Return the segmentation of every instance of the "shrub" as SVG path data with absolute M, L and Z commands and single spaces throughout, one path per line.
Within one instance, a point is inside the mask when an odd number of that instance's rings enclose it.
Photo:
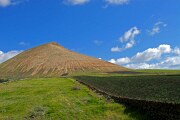
M 73 86 L 71 90 L 80 90 L 81 89 L 80 86 Z
M 44 117 L 47 111 L 47 109 L 46 108 L 41 106 L 39 106 L 35 107 L 32 111 L 29 112 L 27 117 L 25 117 L 25 119 L 30 120 L 35 120 L 33 119 L 37 120 L 35 119 L 40 119 Z

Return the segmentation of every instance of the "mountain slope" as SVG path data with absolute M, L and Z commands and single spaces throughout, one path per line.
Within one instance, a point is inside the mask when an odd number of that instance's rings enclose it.
M 7 61 L 1 64 L 0 65 L 0 77 L 3 78 L 10 77 L 14 78 L 35 77 L 58 77 L 63 75 L 68 74 L 79 72 L 112 72 L 123 71 L 127 71 L 128 69 L 108 62 L 94 58 L 73 52 L 69 50 L 68 50 L 54 42 L 46 44 L 33 48 L 23 52 L 22 53 Z

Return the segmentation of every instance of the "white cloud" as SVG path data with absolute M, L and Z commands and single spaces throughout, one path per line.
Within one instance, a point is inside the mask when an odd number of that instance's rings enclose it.
M 120 52 L 127 49 L 132 48 L 135 44 L 135 38 L 139 33 L 140 35 L 140 31 L 137 27 L 134 27 L 130 28 L 126 33 L 125 31 L 124 35 L 119 38 L 119 40 L 121 43 L 125 43 L 125 44 L 122 48 L 116 47 L 111 48 L 111 51 L 114 52 Z
M 178 48 L 176 47 L 173 51 L 174 54 L 180 55 L 180 48 Z
M 87 3 L 91 1 L 89 0 L 64 0 L 65 5 L 66 4 L 75 5 L 82 5 Z
M 151 30 L 148 30 L 148 33 L 153 36 L 154 35 L 160 33 L 161 29 L 167 26 L 168 25 L 163 22 L 159 21 L 160 22 L 156 22 Z
M 122 65 L 129 68 L 138 69 L 180 69 L 180 48 L 176 47 L 177 48 L 172 49 L 170 45 L 165 44 L 161 44 L 163 45 L 160 45 L 156 48 L 150 48 L 142 52 L 139 52 L 135 55 L 130 58 L 128 57 L 116 59 L 111 59 L 109 62 L 120 65 Z
M 116 60 L 116 64 L 120 64 L 121 65 L 129 63 L 131 61 L 130 58 L 126 57 L 124 58 L 120 58 Z
M 114 64 L 117 64 L 115 59 L 111 59 L 111 60 L 108 61 L 112 63 Z
M 120 41 L 123 42 L 121 43 L 129 41 L 134 40 L 135 36 L 139 34 L 140 34 L 140 30 L 136 27 L 134 27 L 130 28 L 127 32 L 126 31 L 122 37 L 120 37 Z
M 111 52 L 120 52 L 122 49 L 117 46 L 112 48 L 111 47 Z
M 104 1 L 108 3 L 107 4 L 117 5 L 121 5 L 128 4 L 130 0 L 106 0 Z
M 128 49 L 134 46 L 135 42 L 134 40 L 129 41 L 131 42 L 126 43 L 125 48 L 126 49 Z
M 14 51 L 10 51 L 6 53 L 5 53 L 1 51 L 0 52 L 0 63 L 1 63 L 17 55 L 23 51 L 19 51 L 15 50 Z
M 162 55 L 163 54 L 172 52 L 171 51 L 171 46 L 170 45 L 162 44 L 163 45 L 159 45 L 159 47 L 155 48 L 150 48 L 142 52 L 138 52 L 133 58 L 132 56 L 132 60 L 136 62 L 147 61 L 154 60 L 155 59 L 159 59 Z
M 11 5 L 11 0 L 0 0 L 0 7 L 6 7 L 10 5 Z
M 158 67 L 154 64 L 142 63 L 136 63 L 134 64 L 128 64 L 124 67 L 135 69 L 154 69 Z
M 180 56 L 171 56 L 173 57 L 168 57 L 163 61 L 158 64 L 159 67 L 164 68 L 176 68 L 180 69 Z
M 122 49 L 128 49 L 133 47 L 135 43 L 135 38 L 139 33 L 140 35 L 140 31 L 137 27 L 133 27 L 130 29 L 126 32 L 125 32 L 123 36 L 118 39 L 122 42 L 122 43 L 127 42 L 124 48 Z
M 19 45 L 24 46 L 29 45 L 29 43 L 23 42 L 23 41 L 19 43 Z
M 13 5 L 17 5 L 23 2 L 24 1 L 29 1 L 27 0 L 0 0 L 0 7 L 7 7 Z
M 180 69 L 180 56 L 175 56 L 171 57 L 168 57 L 163 60 L 161 61 L 163 62 L 153 63 L 144 63 L 146 62 L 142 63 L 137 63 L 129 64 L 125 65 L 126 67 L 136 69 Z

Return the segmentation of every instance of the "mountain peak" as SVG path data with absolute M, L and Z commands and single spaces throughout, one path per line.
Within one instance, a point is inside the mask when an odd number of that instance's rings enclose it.
M 54 45 L 60 45 L 56 42 L 51 42 L 47 44 Z
M 51 42 L 46 44 L 45 44 L 31 49 L 23 52 L 16 56 L 1 64 L 0 65 L 0 78 L 4 78 L 8 77 L 10 78 L 14 78 L 41 77 L 58 77 L 68 73 L 68 74 L 94 72 L 113 72 L 124 71 L 128 71 L 128 69 L 108 62 L 84 55 L 74 52 L 71 51 L 67 49 L 55 42 Z
M 46 44 L 43 44 L 46 45 L 50 47 L 54 47 L 65 48 L 56 42 L 50 42 Z M 42 46 L 43 46 L 44 45 L 42 45 Z
M 45 45 L 50 45 L 61 46 L 56 42 L 51 42 L 44 44 Z

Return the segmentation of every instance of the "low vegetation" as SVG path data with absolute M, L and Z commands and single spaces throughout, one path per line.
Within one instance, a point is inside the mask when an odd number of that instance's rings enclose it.
M 148 117 L 147 113 L 142 113 L 138 111 L 140 110 L 130 108 L 126 106 L 117 103 L 110 96 L 117 96 L 121 98 L 129 98 L 123 100 L 128 102 L 131 106 L 137 105 L 139 109 L 148 106 L 148 111 L 152 111 L 151 113 L 159 113 L 164 116 L 173 115 L 168 118 L 176 118 L 180 117 L 176 111 L 180 103 L 180 76 L 179 71 L 159 70 L 137 70 L 130 72 L 115 73 L 93 74 L 74 74 L 71 79 L 67 77 L 59 78 L 37 78 L 39 79 L 32 78 L 21 80 L 9 81 L 4 79 L 0 80 L 0 120 L 47 120 L 51 119 L 55 120 L 58 119 L 65 120 L 69 119 L 78 120 L 140 120 L 146 120 Z M 158 110 L 155 110 L 156 106 L 159 105 L 161 110 L 164 111 L 163 104 L 157 104 L 153 102 L 169 103 L 169 105 L 164 105 L 166 107 L 171 106 L 176 108 L 172 114 L 167 114 Z M 104 91 L 109 96 L 103 96 L 100 94 L 94 92 L 85 86 L 76 81 L 77 80 L 81 82 L 98 90 Z M 135 100 L 145 100 L 144 102 L 140 102 Z M 154 101 L 151 103 L 146 103 L 146 101 Z M 174 110 L 173 107 L 170 111 Z
M 85 86 L 80 84 L 74 80 L 69 78 L 44 78 L 40 79 L 36 79 L 22 80 L 14 81 L 6 83 L 0 83 L 0 120 L 139 120 L 143 120 L 147 118 L 142 114 L 141 114 L 136 110 L 131 109 L 117 103 L 114 103 L 113 100 L 107 100 L 102 96 L 95 93 L 90 90 Z
M 179 90 L 180 82 L 180 71 L 158 70 L 153 71 L 151 70 L 137 70 L 133 72 L 119 73 L 102 74 L 86 75 L 74 76 L 74 78 L 78 80 L 80 83 L 84 84 L 102 94 L 107 95 L 111 98 L 113 98 L 116 102 L 121 103 L 128 105 L 137 109 L 142 109 L 140 110 L 145 111 L 149 114 L 149 118 L 153 119 L 154 120 L 179 120 L 180 118 L 180 88 Z
M 0 83 L 6 82 L 10 81 L 7 79 L 0 79 Z
M 92 75 L 90 76 L 81 76 L 75 77 L 75 78 L 84 83 L 93 87 L 97 89 L 99 89 L 112 95 L 128 98 L 141 100 L 156 101 L 170 103 L 180 103 L 180 87 L 179 89 L 180 83 L 180 76 L 178 75 L 132 75 L 124 76 L 115 74 L 113 75 L 102 75 L 96 76 Z
M 161 75 L 180 75 L 180 70 L 170 70 L 156 69 L 144 69 L 140 70 L 135 70 L 135 72 L 138 72 L 142 74 L 142 73 L 147 74 Z

